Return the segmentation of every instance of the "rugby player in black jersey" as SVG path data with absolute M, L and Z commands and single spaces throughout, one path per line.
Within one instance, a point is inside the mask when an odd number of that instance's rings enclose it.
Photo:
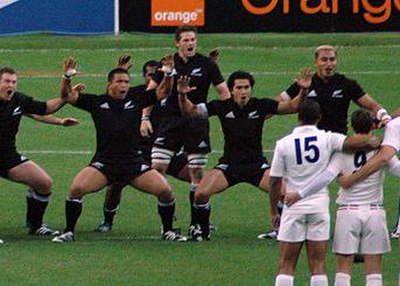
M 96 152 L 88 167 L 83 168 L 75 177 L 70 188 L 65 205 L 66 217 L 66 227 L 63 234 L 55 237 L 52 241 L 58 243 L 73 242 L 76 224 L 82 211 L 82 198 L 87 194 L 97 191 L 110 184 L 117 182 L 129 184 L 139 190 L 153 195 L 158 198 L 158 211 L 160 215 L 163 227 L 162 239 L 166 240 L 180 242 L 186 241 L 186 237 L 182 236 L 173 229 L 173 219 L 175 208 L 175 200 L 171 188 L 164 177 L 150 166 L 140 154 L 139 135 L 137 128 L 138 124 L 138 115 L 144 107 L 154 104 L 168 93 L 169 81 L 172 77 L 166 76 L 157 90 L 148 91 L 145 96 L 139 96 L 129 88 L 130 76 L 126 69 L 117 68 L 110 71 L 108 76 L 107 93 L 102 95 L 82 94 L 82 85 L 71 89 L 71 78 L 65 78 L 63 82 L 62 95 L 71 104 L 90 113 L 92 117 L 96 131 Z M 75 69 L 76 60 L 70 59 L 65 62 L 64 69 L 66 74 Z M 172 56 L 164 58 L 164 63 L 169 69 L 173 68 Z
M 189 234 L 195 228 L 193 203 L 194 195 L 198 185 L 204 174 L 204 169 L 207 162 L 207 155 L 210 151 L 209 124 L 208 119 L 189 119 L 183 117 L 179 108 L 178 97 L 176 90 L 176 81 L 181 76 L 190 76 L 192 85 L 197 87 L 188 94 L 188 98 L 196 104 L 207 102 L 208 91 L 211 84 L 213 84 L 220 98 L 225 99 L 230 97 L 229 91 L 217 64 L 211 59 L 201 54 L 197 53 L 197 29 L 193 26 L 185 25 L 177 28 L 175 32 L 175 44 L 178 51 L 174 55 L 175 68 L 169 71 L 175 80 L 173 89 L 171 94 L 166 101 L 166 119 L 161 123 L 157 137 L 154 143 L 154 147 L 152 151 L 152 166 L 156 169 L 165 174 L 172 157 L 183 148 L 183 151 L 187 153 L 189 162 L 188 164 L 191 183 L 189 195 L 191 210 L 191 219 L 189 227 Z M 163 72 L 157 72 L 150 83 L 148 88 L 153 89 L 160 83 L 163 77 Z M 141 130 L 143 136 L 147 136 L 151 126 L 149 121 L 142 121 Z M 143 118 L 148 117 L 151 111 L 151 108 L 143 110 Z
M 126 184 L 116 182 L 108 186 L 105 196 L 105 199 L 103 209 L 104 219 L 97 227 L 95 231 L 104 233 L 110 231 L 113 225 L 114 217 L 118 209 L 121 199 L 121 193 Z M 140 136 L 139 139 L 140 150 L 146 162 L 151 163 L 151 151 L 160 122 L 163 116 L 163 102 L 159 102 L 154 105 L 150 118 L 141 118 L 141 113 L 137 113 L 138 120 L 134 122 L 138 123 L 142 120 L 150 120 L 153 129 L 153 132 L 146 137 Z M 167 174 L 184 181 L 190 182 L 190 177 L 188 173 L 187 160 L 187 155 L 181 151 L 173 156 L 166 172 Z M 144 80 L 144 84 L 130 88 L 130 90 L 139 96 L 146 96 L 146 89 L 152 77 L 155 73 L 160 63 L 154 60 L 149 60 L 142 66 L 142 75 Z M 130 56 L 126 55 L 119 58 L 118 67 L 126 69 L 130 69 Z M 137 128 L 138 132 L 140 127 L 138 124 Z
M 208 103 L 193 104 L 186 95 L 194 88 L 189 86 L 189 77 L 182 77 L 178 80 L 179 102 L 183 113 L 190 118 L 205 118 L 215 115 L 219 117 L 224 135 L 224 153 L 216 167 L 204 176 L 196 191 L 193 205 L 194 209 L 195 222 L 201 226 L 192 232 L 191 240 L 196 241 L 209 240 L 209 220 L 211 209 L 209 200 L 212 195 L 219 193 L 236 184 L 243 182 L 249 183 L 268 193 L 269 175 L 270 166 L 263 154 L 262 147 L 262 129 L 267 116 L 273 114 L 286 114 L 296 112 L 299 104 L 302 100 L 311 81 L 309 70 L 303 68 L 301 77 L 296 82 L 299 87 L 298 95 L 294 100 L 280 102 L 265 98 L 260 99 L 251 97 L 255 80 L 250 73 L 242 71 L 235 72 L 228 78 L 228 86 L 232 97 L 224 100 L 214 100 Z
M 17 91 L 17 74 L 11 67 L 3 67 L 0 70 L 0 149 L 1 156 L 0 163 L 0 176 L 9 180 L 27 185 L 32 191 L 32 198 L 27 201 L 27 217 L 29 217 L 29 234 L 34 235 L 56 235 L 60 233 L 51 229 L 47 226 L 43 224 L 43 217 L 51 195 L 52 179 L 42 168 L 35 163 L 19 153 L 16 148 L 16 138 L 22 116 L 30 114 L 44 115 L 54 113 L 66 103 L 65 99 L 60 97 L 49 100 L 45 102 L 37 101 L 27 95 Z

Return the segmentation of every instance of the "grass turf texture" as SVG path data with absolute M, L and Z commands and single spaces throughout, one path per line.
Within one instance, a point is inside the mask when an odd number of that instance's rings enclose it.
M 2 212 L 0 223 L 0 236 L 6 243 L 0 247 L 0 285 L 110 285 L 258 285 L 272 285 L 277 270 L 278 244 L 273 241 L 259 241 L 255 236 L 269 228 L 269 197 L 250 185 L 242 184 L 212 198 L 212 222 L 219 225 L 210 242 L 200 244 L 177 244 L 161 241 L 159 233 L 160 220 L 157 214 L 156 199 L 129 188 L 125 188 L 122 201 L 112 232 L 103 235 L 92 231 L 102 219 L 103 192 L 84 197 L 84 210 L 77 227 L 75 244 L 55 245 L 48 238 L 29 237 L 24 226 L 25 214 L 25 186 L 0 180 L 0 208 Z M 359 82 L 369 94 L 391 111 L 399 106 L 400 33 L 365 33 L 361 34 L 255 34 L 199 35 L 199 52 L 206 54 L 212 47 L 221 47 L 220 66 L 226 78 L 233 71 L 241 69 L 253 72 L 256 79 L 254 97 L 274 97 L 289 85 L 302 65 L 312 66 L 313 47 L 327 43 L 339 46 L 338 70 Z M 142 64 L 150 58 L 160 59 L 164 55 L 175 51 L 171 35 L 123 34 L 116 38 L 110 36 L 88 37 L 61 37 L 43 34 L 0 38 L 0 64 L 14 67 L 19 73 L 19 90 L 42 100 L 57 96 L 63 59 L 70 55 L 76 57 L 81 73 L 73 82 L 85 82 L 89 93 L 101 93 L 105 90 L 107 73 L 121 54 L 130 53 L 134 60 L 132 85 L 141 83 L 140 70 Z M 81 120 L 81 126 L 68 128 L 41 124 L 29 119 L 23 119 L 17 142 L 18 149 L 45 169 L 54 179 L 54 193 L 45 218 L 45 222 L 61 230 L 64 226 L 64 200 L 73 176 L 89 162 L 95 147 L 95 136 L 92 122 L 88 114 L 68 105 L 55 115 L 60 116 L 73 116 Z M 296 116 L 275 116 L 265 123 L 263 143 L 266 157 L 271 160 L 275 141 L 289 132 L 296 124 Z M 189 222 L 188 184 L 169 178 L 177 198 L 176 225 L 185 233 Z M 388 176 L 385 182 L 385 203 L 389 227 L 394 224 L 398 197 L 398 179 Z M 399 244 L 392 240 L 392 252 L 384 257 L 384 286 L 397 284 Z M 211 135 L 214 152 L 210 156 L 207 170 L 214 166 L 223 148 L 223 138 L 218 120 L 213 117 Z M 303 251 L 296 272 L 296 285 L 308 285 L 309 278 L 307 262 Z M 354 266 L 352 281 L 356 286 L 364 283 L 363 264 Z M 335 268 L 335 260 L 329 249 L 327 265 L 329 278 L 332 284 Z M 331 211 L 333 215 L 337 185 L 331 185 Z M 211 90 L 209 98 L 216 98 L 215 92 Z

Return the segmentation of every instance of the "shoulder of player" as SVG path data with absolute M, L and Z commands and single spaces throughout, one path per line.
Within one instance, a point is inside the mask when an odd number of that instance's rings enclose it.
M 129 88 L 128 94 L 133 95 L 141 94 L 145 92 L 146 90 L 146 85 L 142 84 L 141 85 L 137 85 Z

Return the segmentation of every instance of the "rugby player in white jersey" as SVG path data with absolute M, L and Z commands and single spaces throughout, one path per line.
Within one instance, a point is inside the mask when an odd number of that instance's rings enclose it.
M 281 186 L 284 179 L 288 193 L 296 192 L 312 182 L 328 165 L 332 154 L 337 151 L 348 151 L 366 147 L 376 147 L 380 144 L 378 139 L 370 134 L 359 134 L 349 137 L 342 134 L 319 130 L 316 126 L 321 115 L 319 104 L 310 100 L 305 100 L 299 107 L 298 114 L 299 126 L 294 129 L 292 133 L 277 141 L 270 173 L 270 190 L 272 223 L 274 227 L 280 223 L 278 237 L 280 245 L 279 273 L 275 281 L 275 286 L 291 286 L 294 282 L 294 273 L 301 249 L 305 242 L 311 275 L 310 286 L 328 286 L 326 271 L 326 250 L 329 237 L 330 221 L 328 188 L 323 188 L 314 194 L 298 202 L 290 207 L 284 206 L 281 219 L 277 211 L 277 204 L 281 196 Z
M 386 221 L 386 214 L 383 208 L 383 189 L 384 173 L 381 169 L 348 188 L 340 188 L 336 202 L 338 206 L 336 224 L 333 247 L 333 251 L 336 255 L 337 267 L 335 281 L 335 286 L 350 286 L 352 266 L 355 253 L 360 249 L 365 261 L 366 285 L 382 286 L 382 254 L 387 253 L 391 250 Z M 288 194 L 284 200 L 286 205 L 291 206 L 296 202 L 313 194 L 328 184 L 341 173 L 353 173 L 362 167 L 377 151 L 373 150 L 360 150 L 351 154 L 337 153 L 333 155 L 328 167 L 320 176 L 300 191 Z M 353 130 L 358 134 L 371 134 L 374 122 L 372 114 L 363 108 L 352 113 L 351 122 Z M 389 161 L 389 169 L 395 176 L 400 176 L 400 161 L 394 157 Z

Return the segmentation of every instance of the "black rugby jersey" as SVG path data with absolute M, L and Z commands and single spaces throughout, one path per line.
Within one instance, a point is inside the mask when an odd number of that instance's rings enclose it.
M 96 131 L 96 140 L 97 146 L 94 158 L 105 163 L 118 164 L 125 162 L 131 162 L 140 156 L 139 153 L 140 148 L 139 141 L 140 137 L 138 129 L 140 122 L 140 117 L 142 109 L 157 102 L 155 90 L 148 91 L 143 94 L 138 95 L 136 88 L 131 88 L 128 93 L 125 99 L 120 101 L 113 100 L 109 95 L 105 94 L 101 95 L 85 94 L 80 94 L 75 105 L 79 108 L 88 111 L 92 117 Z
M 46 102 L 42 102 L 34 100 L 33 98 L 19 92 L 15 92 L 10 101 L 0 101 L 0 151 L 3 155 L 9 152 L 16 152 L 16 147 L 15 145 L 16 135 L 18 132 L 21 118 L 24 113 L 31 114 L 45 115 L 47 107 Z
M 338 132 L 346 135 L 348 130 L 347 123 L 349 106 L 351 101 L 355 102 L 361 97 L 366 94 L 358 83 L 354 80 L 349 79 L 343 75 L 339 74 L 336 74 L 325 83 L 317 74 L 313 74 L 312 81 L 307 98 L 318 102 L 321 108 L 322 117 L 317 126 L 321 129 L 328 131 Z M 294 98 L 299 92 L 299 87 L 294 82 L 286 91 L 291 98 Z
M 197 89 L 189 93 L 188 97 L 194 104 L 205 103 L 207 102 L 208 91 L 211 83 L 215 86 L 225 81 L 219 69 L 218 65 L 213 62 L 207 57 L 197 53 L 185 63 L 178 53 L 174 53 L 174 57 L 175 69 L 177 74 L 174 77 L 174 85 L 171 94 L 166 101 L 167 112 L 174 115 L 181 116 L 181 112 L 179 106 L 177 92 L 177 81 L 179 77 L 185 75 L 191 78 L 190 86 L 195 86 Z M 163 73 L 159 70 L 153 78 L 159 85 L 163 78 Z
M 220 159 L 220 163 L 254 163 L 264 160 L 262 145 L 262 131 L 265 118 L 268 114 L 277 114 L 278 105 L 277 101 L 265 98 L 266 99 L 251 98 L 246 106 L 241 110 L 232 98 L 225 100 L 214 100 L 206 104 L 209 116 L 216 115 L 219 117 L 224 135 L 224 154 Z

